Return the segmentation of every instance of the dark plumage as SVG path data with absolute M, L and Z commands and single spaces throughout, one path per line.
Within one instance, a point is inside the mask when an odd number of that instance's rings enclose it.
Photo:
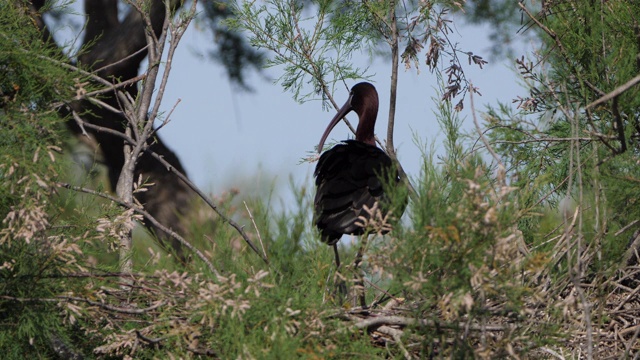
M 332 129 L 349 111 L 355 111 L 359 117 L 355 140 L 346 140 L 321 155 L 314 173 L 317 190 L 314 203 L 314 215 L 315 223 L 321 233 L 322 241 L 334 246 L 338 267 L 339 261 L 336 244 L 344 234 L 362 235 L 366 229 L 358 225 L 360 216 L 369 217 L 363 206 L 372 208 L 377 201 L 383 214 L 388 211 L 389 202 L 384 190 L 385 179 L 391 179 L 391 185 L 397 185 L 400 180 L 389 156 L 375 146 L 374 130 L 378 109 L 378 96 L 374 86 L 368 83 L 359 83 L 352 88 L 348 100 L 332 120 L 323 135 L 318 148 L 321 152 L 325 141 Z M 400 207 L 395 215 L 400 217 L 405 207 Z
M 371 209 L 377 201 L 385 205 L 388 201 L 385 196 L 381 179 L 385 179 L 392 168 L 392 161 L 383 151 L 376 147 L 356 140 L 347 140 L 322 154 L 316 168 L 315 173 L 317 190 L 314 203 L 316 224 L 321 233 L 322 240 L 330 245 L 337 243 L 343 234 L 363 235 L 364 229 L 356 224 L 360 216 L 368 217 L 368 213 L 363 209 L 364 205 Z

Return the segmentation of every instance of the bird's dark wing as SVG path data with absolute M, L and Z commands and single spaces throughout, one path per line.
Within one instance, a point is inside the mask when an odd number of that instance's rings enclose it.
M 376 201 L 384 201 L 383 197 L 384 193 L 381 178 L 393 169 L 391 160 L 383 151 L 376 147 L 359 141 L 348 140 L 323 153 L 319 160 L 314 173 L 317 189 L 314 203 L 315 217 L 315 223 L 321 232 L 323 241 L 332 244 L 338 241 L 343 234 L 361 235 L 365 230 L 356 224 L 359 216 L 368 216 L 363 209 L 364 205 L 370 208 L 374 206 Z

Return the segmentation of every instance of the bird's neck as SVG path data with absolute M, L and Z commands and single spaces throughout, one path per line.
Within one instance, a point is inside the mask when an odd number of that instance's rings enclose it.
M 363 112 L 360 117 L 358 126 L 356 130 L 356 140 L 375 146 L 375 137 L 374 133 L 377 114 L 377 108 L 375 112 L 368 111 Z

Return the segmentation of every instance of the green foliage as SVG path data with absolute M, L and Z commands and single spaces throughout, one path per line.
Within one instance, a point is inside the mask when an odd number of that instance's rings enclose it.
M 268 261 L 252 252 L 241 235 L 202 204 L 194 204 L 189 231 L 183 238 L 204 254 L 181 264 L 159 249 L 150 237 L 135 236 L 132 274 L 117 274 L 117 231 L 134 228 L 141 217 L 109 200 L 92 178 L 78 180 L 79 185 L 98 190 L 61 189 L 60 178 L 69 169 L 58 153 L 62 148 L 60 106 L 74 98 L 76 88 L 86 79 L 60 65 L 63 60 L 40 41 L 41 36 L 11 5 L 1 5 L 0 66 L 8 75 L 1 78 L 0 199 L 0 345 L 6 358 L 62 356 L 74 351 L 103 358 L 189 358 L 205 356 L 224 358 L 343 358 L 364 357 L 469 358 L 546 357 L 555 348 L 560 353 L 583 354 L 594 350 L 593 331 L 607 344 L 625 336 L 634 341 L 633 332 L 617 332 L 615 340 L 606 337 L 619 310 L 637 303 L 612 280 L 625 244 L 613 232 L 638 217 L 638 193 L 637 89 L 629 89 L 613 104 L 607 103 L 585 110 L 586 105 L 634 75 L 634 55 L 618 50 L 635 46 L 629 29 L 614 34 L 609 25 L 620 28 L 638 17 L 638 6 L 618 0 L 546 14 L 544 25 L 563 38 L 553 38 L 541 48 L 546 62 L 537 67 L 521 59 L 518 64 L 532 93 L 520 101 L 519 113 L 504 105 L 487 113 L 489 146 L 501 156 L 492 163 L 466 143 L 457 112 L 463 105 L 451 103 L 454 96 L 467 94 L 455 46 L 447 47 L 447 5 L 457 7 L 455 2 L 409 4 L 319 1 L 311 3 L 270 1 L 239 4 L 233 27 L 251 32 L 252 45 L 272 51 L 271 65 L 282 67 L 281 83 L 301 101 L 322 93 L 323 100 L 330 100 L 333 87 L 342 80 L 366 77 L 366 71 L 350 64 L 355 55 L 380 51 L 380 43 L 407 45 L 402 56 L 406 66 L 413 66 L 424 43 L 430 47 L 425 56 L 442 92 L 433 111 L 445 136 L 444 153 L 436 166 L 434 153 L 424 151 L 422 173 L 412 180 L 414 191 L 404 219 L 376 218 L 370 221 L 371 235 L 340 246 L 344 267 L 336 272 L 331 248 L 321 243 L 311 221 L 312 195 L 308 188 L 291 183 L 294 204 L 276 211 L 273 183 L 260 190 L 232 189 L 213 198 L 220 211 L 240 224 Z M 353 292 L 343 299 L 335 288 L 341 276 Z M 390 193 L 395 205 L 405 201 L 407 188 Z M 612 349 L 612 355 L 637 351 L 637 344 Z M 449 56 L 450 66 L 443 71 L 438 65 L 440 55 Z M 399 34 L 388 21 L 397 14 Z M 356 305 L 362 292 L 367 308 Z M 469 60 L 482 65 L 482 59 L 469 56 Z M 383 237 L 380 229 L 394 228 Z
M 440 66 L 441 53 L 447 57 L 451 65 L 447 70 L 448 79 L 447 90 L 443 95 L 447 100 L 470 91 L 458 54 L 465 54 L 470 62 L 482 67 L 486 62 L 479 56 L 461 50 L 447 36 L 452 30 L 446 17 L 451 7 L 459 8 L 460 4 L 449 1 L 442 1 L 398 4 L 394 1 L 367 2 L 349 1 L 274 1 L 262 3 L 247 1 L 238 2 L 235 9 L 238 17 L 227 21 L 231 27 L 247 33 L 251 44 L 257 48 L 269 50 L 271 56 L 267 57 L 266 66 L 279 68 L 283 74 L 276 80 L 286 90 L 292 92 L 295 100 L 301 102 L 320 98 L 324 107 L 332 108 L 338 107 L 332 97 L 336 85 L 347 84 L 348 80 L 369 79 L 368 69 L 358 67 L 355 57 L 380 55 L 386 61 L 392 56 L 391 67 L 397 69 L 399 61 L 403 62 L 406 68 L 420 68 L 419 54 L 426 48 L 425 58 L 427 67 L 432 70 Z M 462 108 L 462 99 L 457 107 Z
M 268 1 L 263 4 L 252 2 L 241 2 L 235 10 L 238 16 L 227 21 L 232 28 L 249 32 L 250 44 L 256 48 L 269 50 L 273 55 L 266 60 L 266 67 L 282 67 L 284 73 L 278 80 L 285 89 L 294 93 L 294 99 L 301 102 L 312 99 L 318 95 L 322 96 L 323 106 L 329 106 L 327 94 L 334 89 L 335 85 L 346 80 L 360 79 L 365 78 L 366 71 L 353 65 L 351 60 L 354 55 L 369 49 L 378 36 L 371 29 L 365 3 L 323 1 L 307 3 L 295 1 Z M 306 84 L 311 84 L 312 91 L 303 90 Z M 307 17 L 307 12 L 314 12 Z
M 609 323 L 618 316 L 610 311 L 616 307 L 613 292 L 607 285 L 613 276 L 619 276 L 637 286 L 637 278 L 628 273 L 629 258 L 625 254 L 629 243 L 629 235 L 636 230 L 639 213 L 636 199 L 640 198 L 638 159 L 640 149 L 638 119 L 639 86 L 622 86 L 636 78 L 640 67 L 637 19 L 640 15 L 640 6 L 634 1 L 586 2 L 559 1 L 546 4 L 542 9 L 521 5 L 525 19 L 541 39 L 540 46 L 527 60 L 523 57 L 515 61 L 529 94 L 514 101 L 519 107 L 516 112 L 503 105 L 490 109 L 486 119 L 491 130 L 488 135 L 496 151 L 504 162 L 511 183 L 521 189 L 518 197 L 520 217 L 518 223 L 530 248 L 537 254 L 547 254 L 552 295 L 561 298 L 567 303 L 573 301 L 569 289 L 584 301 L 592 301 L 595 310 L 586 313 L 582 326 L 587 327 Z M 612 348 L 589 348 L 595 357 L 621 353 L 618 346 L 626 347 L 625 354 L 631 354 L 633 340 L 616 339 Z M 583 282 L 589 283 L 590 289 L 583 289 Z M 560 317 L 559 312 L 551 312 L 552 316 Z
M 490 135 L 511 172 L 514 185 L 528 190 L 522 204 L 539 213 L 546 204 L 555 207 L 566 195 L 579 201 L 593 197 L 595 203 L 582 203 L 583 207 L 596 207 L 595 238 L 602 237 L 604 232 L 597 227 L 605 223 L 613 229 L 621 228 L 638 218 L 637 206 L 627 200 L 640 197 L 639 187 L 635 186 L 638 178 L 634 171 L 640 144 L 637 140 L 638 88 L 634 87 L 620 94 L 616 99 L 585 110 L 581 109 L 616 88 L 637 74 L 638 66 L 636 54 L 640 52 L 637 41 L 637 27 L 632 26 L 640 13 L 640 7 L 633 2 L 615 1 L 605 4 L 585 4 L 561 11 L 553 11 L 553 16 L 535 19 L 541 24 L 538 28 L 545 43 L 531 62 L 520 59 L 518 65 L 530 92 L 529 97 L 519 99 L 520 113 L 514 114 L 505 107 L 490 109 L 488 121 L 493 126 Z M 608 236 L 602 240 L 621 250 L 620 244 L 628 241 Z M 557 2 L 552 9 L 563 9 L 570 6 L 567 2 Z M 526 227 L 533 230 L 538 220 L 528 218 Z M 620 252 L 612 253 L 611 262 L 620 257 Z M 527 238 L 532 239 L 535 235 L 527 230 Z M 554 38 L 545 32 L 563 35 Z M 608 219 L 604 214 L 616 214 Z
M 63 331 L 64 324 L 60 316 L 60 307 L 65 305 L 55 297 L 69 290 L 63 279 L 64 274 L 81 269 L 75 258 L 81 253 L 78 231 L 73 231 L 73 225 L 60 220 L 60 205 L 55 198 L 55 182 L 63 170 L 60 154 L 62 143 L 60 135 L 64 125 L 57 111 L 59 106 L 73 97 L 74 82 L 80 77 L 61 66 L 62 56 L 42 42 L 42 35 L 19 9 L 11 2 L 0 5 L 0 68 L 3 74 L 0 78 L 0 196 L 0 215 L 2 222 L 0 233 L 0 348 L 4 349 L 3 358 L 19 358 L 51 355 L 51 342 L 58 338 L 67 338 L 68 334 Z
M 545 334 L 544 339 L 534 339 L 526 329 L 536 322 L 528 316 L 531 305 L 526 302 L 537 290 L 523 274 L 540 271 L 545 261 L 537 263 L 527 259 L 518 251 L 522 240 L 521 234 L 514 230 L 515 207 L 511 200 L 514 188 L 496 186 L 482 169 L 467 163 L 448 170 L 424 169 L 430 176 L 422 176 L 419 185 L 421 195 L 412 208 L 415 228 L 390 242 L 380 250 L 392 254 L 385 262 L 387 271 L 393 275 L 397 288 L 414 307 L 414 317 L 426 320 L 426 325 L 417 327 L 414 332 L 423 337 L 420 357 L 427 357 L 439 354 L 445 357 L 468 358 L 478 354 L 492 358 L 507 356 L 510 346 L 521 348 L 536 347 L 557 341 L 559 333 L 550 326 L 539 327 L 538 331 Z M 507 318 L 516 325 L 501 337 L 476 347 L 477 335 L 464 330 L 468 324 L 496 323 L 496 317 Z M 445 346 L 433 346 L 444 342 L 451 342 Z M 446 173 L 455 173 L 456 177 L 449 177 Z
M 528 315 L 537 306 L 530 300 L 539 291 L 537 285 L 527 274 L 538 274 L 544 270 L 548 261 L 543 253 L 527 258 L 522 251 L 525 240 L 515 226 L 519 220 L 516 188 L 504 185 L 504 178 L 491 176 L 491 169 L 478 157 L 471 155 L 464 157 L 460 154 L 465 147 L 461 139 L 460 124 L 450 104 L 439 104 L 438 120 L 448 135 L 445 141 L 449 150 L 446 157 L 441 158 L 442 166 L 434 165 L 433 156 L 427 153 L 423 155 L 424 163 L 420 177 L 416 179 L 417 194 L 409 210 L 411 225 L 410 229 L 394 228 L 393 236 L 371 250 L 370 268 L 377 272 L 379 278 L 392 280 L 389 285 L 391 293 L 404 298 L 413 317 L 423 321 L 412 330 L 422 340 L 415 353 L 420 357 L 470 358 L 476 356 L 491 358 L 513 355 L 511 346 L 524 350 L 554 343 L 562 336 L 560 330 L 552 325 L 539 324 Z M 516 325 L 498 337 L 481 344 L 472 324 L 502 323 L 497 317 Z M 537 332 L 545 334 L 542 338 L 528 332 L 531 326 L 537 326 Z

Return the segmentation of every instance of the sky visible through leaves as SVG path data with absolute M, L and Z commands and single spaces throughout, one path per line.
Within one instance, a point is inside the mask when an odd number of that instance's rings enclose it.
M 256 92 L 246 93 L 235 91 L 225 77 L 224 71 L 206 59 L 202 43 L 206 45 L 206 38 L 192 28 L 186 35 L 175 59 L 164 106 L 170 108 L 177 99 L 182 99 L 172 116 L 173 122 L 163 130 L 162 135 L 172 149 L 177 152 L 192 179 L 200 186 L 214 192 L 220 192 L 240 181 L 251 187 L 252 182 L 271 182 L 274 175 L 278 184 L 287 186 L 290 173 L 296 184 L 311 186 L 314 163 L 300 163 L 301 159 L 310 155 L 335 112 L 323 112 L 320 100 L 299 104 L 278 85 L 271 81 L 279 76 L 277 68 L 266 69 L 265 76 L 253 75 L 249 82 Z M 420 169 L 420 148 L 413 142 L 415 133 L 428 148 L 434 145 L 437 153 L 442 153 L 442 135 L 433 113 L 436 77 L 423 66 L 418 75 L 414 69 L 400 71 L 395 141 L 401 162 L 410 176 L 418 176 Z M 475 65 L 466 67 L 467 76 L 483 95 L 473 98 L 479 117 L 486 104 L 495 104 L 497 100 L 509 104 L 521 91 L 515 82 L 514 59 L 506 59 L 496 62 L 489 60 L 489 64 L 481 70 Z M 377 58 L 370 68 L 370 73 L 375 74 L 372 79 L 380 95 L 380 108 L 375 133 L 384 138 L 387 122 L 390 75 L 390 66 Z M 464 25 L 458 22 L 454 36 L 463 49 L 488 57 L 490 43 L 483 27 Z M 341 124 L 330 134 L 330 140 L 342 140 L 352 136 L 346 126 Z M 465 118 L 464 129 L 473 129 L 468 95 L 461 116 Z M 347 98 L 348 92 L 346 88 L 334 95 L 340 106 Z M 286 199 L 286 186 L 275 194 Z M 363 53 L 361 63 L 367 67 L 369 60 Z M 351 113 L 351 123 L 357 123 L 357 118 Z
M 287 186 L 291 177 L 295 185 L 312 187 L 315 163 L 301 162 L 312 154 L 324 130 L 335 113 L 323 111 L 320 100 L 299 104 L 273 80 L 280 76 L 278 67 L 267 69 L 261 74 L 252 73 L 247 81 L 255 92 L 244 92 L 234 87 L 226 77 L 224 69 L 208 59 L 207 52 L 212 48 L 208 35 L 197 29 L 197 23 L 186 31 L 173 62 L 172 71 L 162 107 L 167 114 L 180 99 L 171 116 L 172 121 L 160 131 L 160 135 L 181 160 L 190 178 L 201 188 L 212 193 L 220 193 L 238 185 L 248 191 L 276 184 L 275 200 L 285 205 L 293 197 Z M 395 136 L 394 140 L 400 160 L 409 176 L 418 176 L 421 164 L 421 148 L 413 142 L 416 136 L 427 150 L 434 148 L 437 154 L 443 154 L 442 135 L 435 117 L 436 76 L 428 70 L 421 55 L 421 71 L 400 69 Z M 482 95 L 473 97 L 478 117 L 488 104 L 495 104 L 499 101 L 508 104 L 523 91 L 517 86 L 514 59 L 490 59 L 489 28 L 475 25 L 467 25 L 458 17 L 453 17 L 455 30 L 451 40 L 459 43 L 459 48 L 481 56 L 490 62 L 481 69 L 474 64 L 468 65 L 464 70 L 468 78 Z M 354 61 L 358 66 L 367 67 L 380 96 L 380 106 L 376 130 L 378 136 L 384 139 L 386 132 L 390 83 L 390 64 L 379 57 L 372 64 L 366 53 Z M 353 138 L 345 124 L 338 124 L 329 137 L 329 142 Z M 468 95 L 460 117 L 465 118 L 463 128 L 470 131 L 473 127 Z M 347 98 L 348 89 L 344 88 L 333 95 L 341 106 Z M 516 44 L 514 54 L 519 55 L 526 44 Z M 353 112 L 348 116 L 353 125 L 358 122 Z

